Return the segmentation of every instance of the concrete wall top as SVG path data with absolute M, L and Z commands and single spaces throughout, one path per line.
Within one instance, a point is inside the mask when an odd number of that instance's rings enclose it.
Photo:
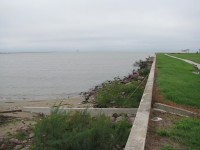
M 115 113 L 120 114 L 126 113 L 127 114 L 136 114 L 137 112 L 137 108 L 64 108 L 62 107 L 58 109 L 61 111 L 69 112 L 74 111 L 86 111 L 92 115 L 93 116 L 100 114 L 105 114 L 107 116 L 111 116 Z M 46 107 L 23 107 L 22 111 L 27 112 L 38 113 L 42 113 L 48 115 L 50 114 L 53 109 L 54 108 Z
M 140 104 L 137 112 L 136 117 L 131 130 L 128 140 L 125 147 L 125 150 L 144 150 L 146 140 L 146 136 L 148 127 L 148 124 L 150 112 L 152 99 L 153 85 L 154 81 L 155 65 L 156 61 L 156 57 L 155 56 L 154 60 L 153 64 L 152 64 L 150 72 L 145 88 Z

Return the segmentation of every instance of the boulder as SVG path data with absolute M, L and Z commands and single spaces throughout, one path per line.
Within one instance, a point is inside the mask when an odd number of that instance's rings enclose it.
M 111 116 L 115 118 L 119 117 L 120 116 L 116 113 L 115 113 Z
M 10 143 L 19 144 L 21 143 L 18 139 L 13 138 L 9 139 L 9 141 Z
M 115 122 L 118 122 L 123 120 L 125 118 L 121 116 L 120 116 L 118 117 L 117 117 Z
M 20 145 L 16 145 L 14 148 L 14 150 L 19 150 L 24 146 Z

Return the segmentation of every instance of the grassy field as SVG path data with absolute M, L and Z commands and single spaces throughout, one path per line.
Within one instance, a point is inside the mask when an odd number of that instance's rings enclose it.
M 180 58 L 187 59 L 193 61 L 197 63 L 200 63 L 200 54 L 191 53 L 193 54 L 190 53 L 188 54 L 169 54 Z
M 193 66 L 185 62 L 166 56 L 163 54 L 157 54 L 157 64 L 156 62 L 157 71 L 156 84 L 162 96 L 164 101 L 171 101 L 175 103 L 187 106 L 191 106 L 195 108 L 200 108 L 200 75 L 194 74 L 192 73 L 194 70 Z
M 186 118 L 179 121 L 178 121 L 174 124 L 168 129 L 167 130 L 165 129 L 167 128 L 158 130 L 158 134 L 163 137 L 169 138 L 172 141 L 180 144 L 182 148 L 180 149 L 190 150 L 188 149 L 195 150 L 199 150 L 200 148 L 200 141 L 199 143 L 200 135 L 200 119 L 194 118 Z M 171 145 L 163 145 L 162 150 L 174 150 L 177 148 L 175 148 Z

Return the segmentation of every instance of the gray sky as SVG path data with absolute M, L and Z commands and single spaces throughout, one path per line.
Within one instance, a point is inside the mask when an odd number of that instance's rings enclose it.
M 187 49 L 196 50 L 200 49 L 200 0 L 0 0 L 0 52 L 15 51 L 48 51 L 81 50 L 106 50 L 113 50 L 150 51 L 158 51 Z

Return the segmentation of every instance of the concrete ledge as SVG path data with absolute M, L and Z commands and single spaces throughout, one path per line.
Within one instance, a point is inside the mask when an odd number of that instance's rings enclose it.
M 171 106 L 164 104 L 159 103 L 155 103 L 154 106 L 154 108 L 161 109 L 167 112 L 180 115 L 183 116 L 189 116 L 194 117 L 192 116 L 197 116 L 198 114 L 184 109 Z
M 129 114 L 136 114 L 137 112 L 137 108 L 62 108 L 62 107 L 58 110 L 67 112 L 74 111 L 83 111 L 87 110 L 87 112 L 88 112 L 93 116 L 100 114 L 105 114 L 107 116 L 111 116 L 115 113 L 120 114 L 124 113 Z M 47 115 L 51 113 L 50 112 L 54 109 L 53 108 L 47 107 L 24 107 L 23 106 L 22 111 L 26 112 L 39 113 L 43 113 Z
M 144 150 L 146 140 L 146 136 L 148 127 L 148 124 L 150 112 L 152 99 L 153 86 L 154 80 L 154 76 L 155 68 L 156 56 L 155 58 L 151 68 L 150 72 L 145 88 L 136 116 L 127 142 L 125 148 L 125 150 Z

